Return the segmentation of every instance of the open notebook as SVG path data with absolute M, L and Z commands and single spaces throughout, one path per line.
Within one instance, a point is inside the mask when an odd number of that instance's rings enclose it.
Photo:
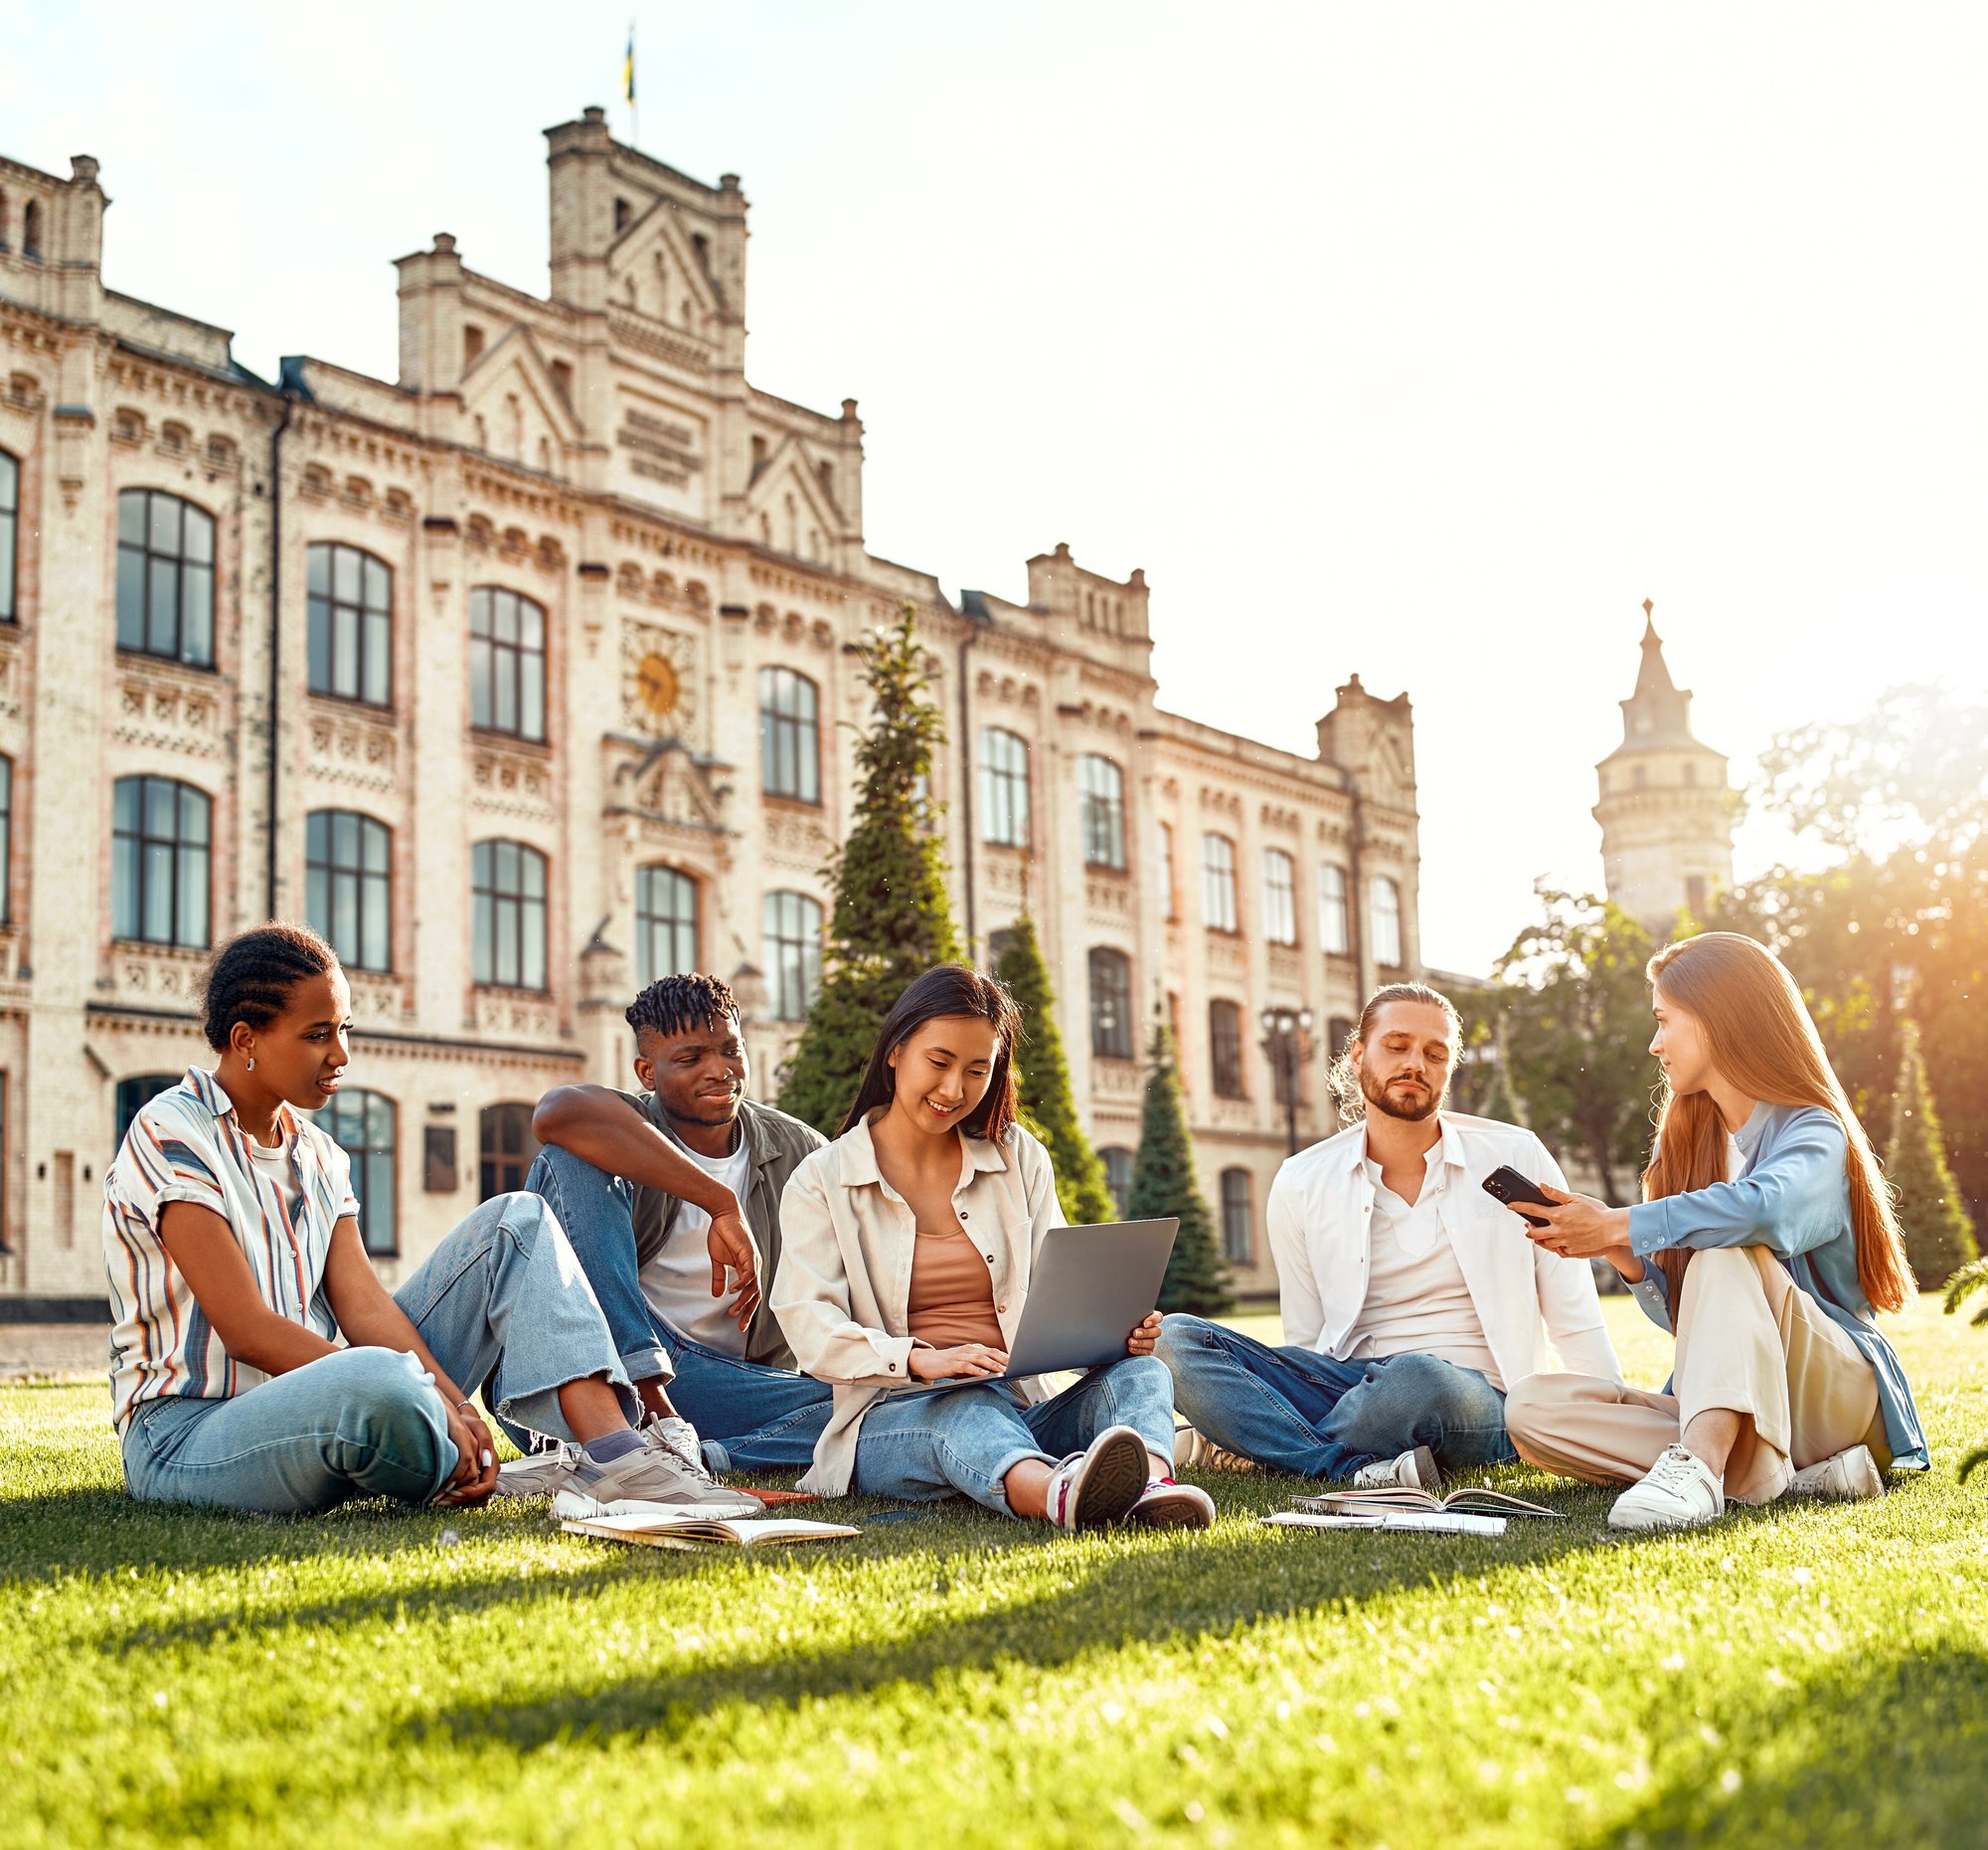
M 1564 1513 L 1487 1487 L 1464 1487 L 1439 1497 L 1428 1492 L 1401 1486 L 1386 1486 L 1369 1489 L 1349 1489 L 1293 1498 L 1294 1509 L 1321 1514 L 1358 1514 L 1386 1510 L 1464 1513 L 1561 1519 Z
M 782 1543 L 837 1540 L 858 1536 L 858 1528 L 804 1519 L 735 1518 L 725 1519 L 659 1512 L 565 1520 L 560 1525 L 568 1532 L 650 1547 L 691 1548 L 714 1545 L 750 1547 Z

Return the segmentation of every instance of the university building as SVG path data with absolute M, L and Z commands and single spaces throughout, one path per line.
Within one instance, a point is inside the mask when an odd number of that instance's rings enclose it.
M 551 276 L 544 296 L 476 272 L 448 235 L 399 260 L 400 377 L 390 383 L 303 356 L 265 383 L 234 362 L 229 332 L 102 285 L 104 191 L 87 156 L 65 179 L 0 159 L 0 1316 L 44 1316 L 100 1296 L 100 1178 L 134 1109 L 206 1053 L 194 1002 L 209 947 L 265 917 L 305 918 L 333 939 L 351 975 L 356 1029 L 349 1087 L 320 1120 L 352 1152 L 367 1244 L 392 1281 L 484 1194 L 518 1185 L 531 1158 L 531 1104 L 559 1082 L 629 1083 L 625 1004 L 653 976 L 698 967 L 726 976 L 744 999 L 758 1095 L 769 1097 L 819 977 L 828 853 L 853 801 L 849 725 L 866 717 L 851 644 L 912 603 L 949 733 L 935 768 L 956 915 L 981 957 L 1025 909 L 1037 920 L 1059 991 L 1080 1108 L 1122 1191 L 1137 1138 L 1145 1029 L 1157 1008 L 1176 1022 L 1201 1172 L 1245 1291 L 1271 1290 L 1260 1206 L 1287 1142 L 1331 1129 L 1323 1061 L 1371 982 L 1418 968 L 1416 815 L 1410 708 L 1346 680 L 1304 757 L 1194 722 L 1157 705 L 1146 583 L 1086 571 L 1062 544 L 1028 562 L 1026 602 L 963 591 L 866 551 L 858 406 L 822 414 L 754 389 L 745 372 L 746 200 L 735 175 L 708 186 L 612 140 L 598 108 L 549 131 Z M 1271 1009 L 1311 1014 L 1290 1105 L 1258 1022 Z

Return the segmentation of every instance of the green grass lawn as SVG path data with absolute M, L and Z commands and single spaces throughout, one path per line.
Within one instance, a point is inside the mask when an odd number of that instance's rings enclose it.
M 0 1844 L 526 1845 L 839 1843 L 869 1846 L 1135 1842 L 1587 1846 L 1695 1843 L 1941 1845 L 1988 1841 L 1988 1470 L 1958 1487 L 1954 1461 L 1988 1427 L 1988 1339 L 1925 1299 L 1897 1331 L 1935 1442 L 1935 1469 L 1870 1506 L 1785 1505 L 1683 1538 L 1612 1540 L 1602 1493 L 1554 1487 L 1569 1522 L 1516 1526 L 1502 1539 L 1278 1532 L 1254 1524 L 1299 1486 L 1263 1476 L 1207 1478 L 1223 1513 L 1213 1535 L 1064 1538 L 957 1506 L 812 1552 L 690 1555 L 618 1548 L 550 1531 L 543 1504 L 431 1517 L 367 1506 L 299 1522 L 161 1511 L 125 1499 L 100 1383 L 0 1389 Z M 1658 1379 L 1668 1343 L 1619 1298 L 1608 1306 L 1632 1380 Z M 1502 1481 L 1536 1494 L 1547 1480 L 1514 1469 Z

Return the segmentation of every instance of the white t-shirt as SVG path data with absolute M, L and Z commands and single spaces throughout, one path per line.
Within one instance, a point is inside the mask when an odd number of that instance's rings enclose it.
M 302 1194 L 296 1176 L 288 1140 L 274 1148 L 266 1148 L 251 1138 L 246 1138 L 252 1163 L 258 1175 L 274 1184 L 294 1226 L 301 1212 Z
M 1426 1153 L 1427 1172 L 1416 1202 L 1412 1206 L 1383 1183 L 1380 1165 L 1369 1156 L 1363 1159 L 1375 1192 L 1370 1228 L 1369 1284 L 1345 1351 L 1347 1360 L 1420 1352 L 1480 1372 L 1501 1392 L 1505 1385 L 1452 1246 L 1441 1221 L 1438 1205 L 1446 1179 L 1440 1142 Z
M 680 1201 L 673 1227 L 659 1252 L 641 1269 L 638 1281 L 652 1310 L 678 1331 L 708 1349 L 743 1358 L 746 1333 L 739 1329 L 732 1315 L 733 1293 L 717 1298 L 711 1294 L 711 1264 L 707 1242 L 711 1222 L 708 1213 L 688 1201 Z M 727 1157 L 711 1158 L 685 1148 L 683 1153 L 744 1203 L 748 1185 L 751 1153 L 742 1125 L 737 1131 L 738 1147 Z

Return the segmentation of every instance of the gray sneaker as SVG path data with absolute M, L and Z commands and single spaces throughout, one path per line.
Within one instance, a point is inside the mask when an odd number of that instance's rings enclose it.
M 763 1516 L 765 1507 L 758 1499 L 717 1484 L 707 1475 L 695 1475 L 659 1434 L 644 1430 L 644 1447 L 600 1465 L 579 1449 L 554 1497 L 553 1514 L 557 1520 L 579 1520 L 608 1515 L 643 1514 L 657 1511 L 718 1518 Z
M 556 1443 L 547 1449 L 538 1450 L 500 1465 L 493 1498 L 502 1499 L 552 1496 L 561 1488 L 570 1473 L 578 1448 L 567 1443 Z

